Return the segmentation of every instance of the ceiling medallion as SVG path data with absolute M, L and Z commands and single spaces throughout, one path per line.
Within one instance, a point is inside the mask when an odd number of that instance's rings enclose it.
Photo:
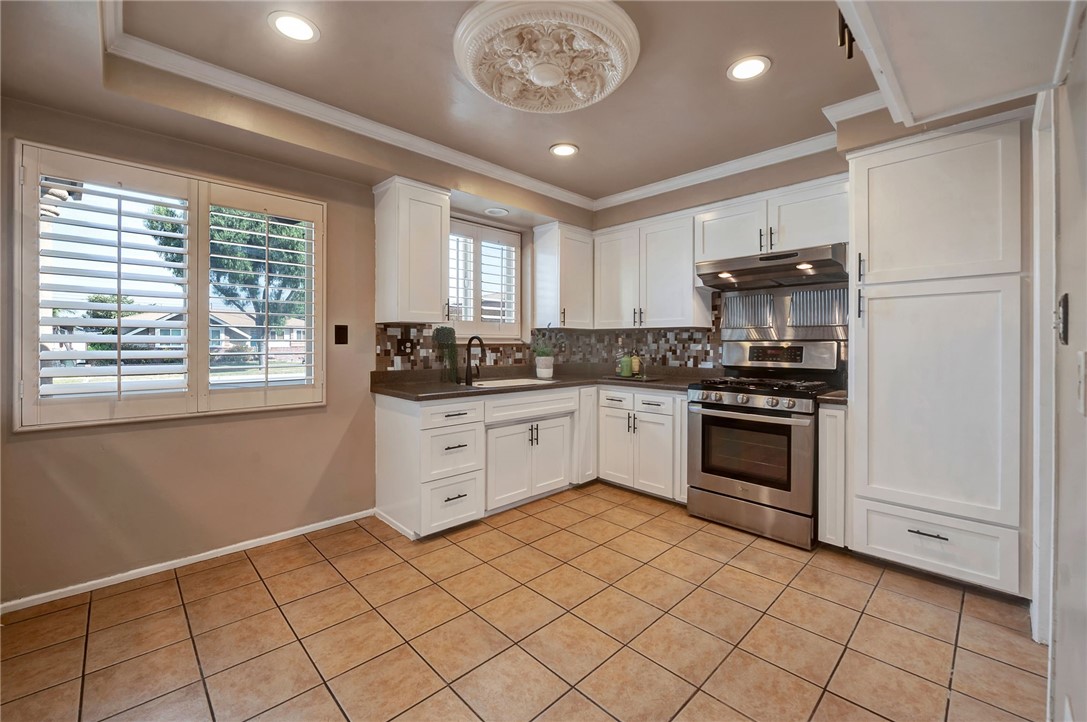
M 496 101 L 514 109 L 540 113 L 563 113 L 588 106 L 608 96 L 628 77 L 638 59 L 640 45 L 636 26 L 626 13 L 611 0 L 580 2 L 536 2 L 520 0 L 496 0 L 478 3 L 462 17 L 454 37 L 454 53 L 458 65 L 476 88 Z

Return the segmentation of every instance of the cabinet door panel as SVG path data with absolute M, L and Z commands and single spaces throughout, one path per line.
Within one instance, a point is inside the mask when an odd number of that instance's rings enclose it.
M 595 240 L 594 324 L 596 328 L 632 328 L 636 322 L 634 315 L 639 306 L 640 276 L 640 244 L 638 230 L 634 228 L 616 232 L 598 235 Z
M 845 546 L 846 522 L 846 408 L 828 406 L 819 408 L 818 425 L 818 537 L 820 541 L 840 547 Z
M 531 447 L 529 443 L 529 424 L 519 424 L 518 425 L 491 429 L 487 431 L 487 510 L 498 508 L 528 497 L 532 494 L 532 486 Z
M 690 217 L 648 226 L 641 228 L 642 277 L 639 325 L 654 328 L 709 326 L 711 322 L 707 300 L 696 292 L 693 259 L 692 222 Z
M 672 498 L 674 482 L 674 420 L 671 415 L 637 413 L 634 434 L 634 489 Z
M 769 240 L 771 251 L 799 249 L 834 243 L 844 243 L 849 241 L 849 211 L 847 183 L 843 182 L 785 194 L 768 200 L 768 222 L 773 235 Z
M 588 329 L 593 328 L 593 243 L 591 235 L 587 232 L 563 228 L 561 240 L 559 282 L 560 307 L 559 324 L 567 328 Z
M 633 486 L 633 452 L 631 426 L 632 412 L 601 406 L 598 410 L 600 418 L 600 431 L 598 439 L 599 456 L 598 471 L 600 478 L 628 486 Z
M 695 246 L 695 261 L 717 260 L 758 254 L 763 251 L 760 245 L 760 231 L 765 233 L 767 206 L 766 201 L 756 201 L 736 204 L 699 214 L 695 218 L 694 232 Z
M 403 321 L 438 322 L 442 320 L 448 276 L 448 257 L 447 246 L 450 229 L 448 197 L 412 187 L 406 187 L 401 190 L 399 207 L 401 232 L 407 237 L 401 241 L 405 263 L 399 268 L 400 303 Z
M 571 481 L 572 453 L 573 455 L 571 416 L 567 416 L 534 423 L 536 442 L 532 449 L 532 494 L 534 495 L 569 485 Z
M 573 483 L 589 482 L 597 478 L 597 418 L 598 392 L 597 387 L 581 388 L 578 421 L 579 465 Z
M 1011 526 L 1019 525 L 1020 420 L 1020 279 L 1017 275 L 868 287 L 865 291 L 863 318 L 855 323 L 851 345 L 856 371 L 851 376 L 855 391 L 850 400 L 851 429 L 854 435 L 852 473 L 856 474 L 854 490 L 860 496 Z

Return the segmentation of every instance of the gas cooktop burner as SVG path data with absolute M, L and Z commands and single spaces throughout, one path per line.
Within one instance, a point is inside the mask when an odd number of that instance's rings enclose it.
M 811 392 L 819 392 L 831 388 L 829 383 L 821 381 L 809 381 L 763 378 L 729 377 L 704 380 L 692 386 L 699 388 L 743 388 L 755 390 L 785 390 Z

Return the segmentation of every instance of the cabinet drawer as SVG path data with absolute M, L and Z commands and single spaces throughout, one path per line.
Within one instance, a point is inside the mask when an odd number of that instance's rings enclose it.
M 605 389 L 599 390 L 599 406 L 629 410 L 633 410 L 634 406 L 634 394 L 629 392 L 621 392 Z
M 854 500 L 854 550 L 940 574 L 1015 594 L 1019 593 L 1018 557 L 1019 553 L 1018 534 L 1017 530 L 859 499 Z
M 471 401 L 453 404 L 445 404 L 433 406 L 424 406 L 421 411 L 421 419 L 420 428 L 427 429 L 484 421 L 484 402 L 480 400 Z
M 422 433 L 421 482 L 427 482 L 463 473 L 482 469 L 484 456 L 484 427 L 482 423 L 475 423 L 446 428 L 429 430 Z
M 673 399 L 669 396 L 655 395 L 640 393 L 634 393 L 634 410 L 643 413 L 649 413 L 664 414 L 669 416 L 673 416 Z
M 578 393 L 576 389 L 570 391 L 517 394 L 487 401 L 485 417 L 488 424 L 493 424 L 540 418 L 577 412 L 578 405 Z
M 483 517 L 483 500 L 484 474 L 481 470 L 423 485 L 422 504 L 421 535 L 426 535 L 479 518 Z

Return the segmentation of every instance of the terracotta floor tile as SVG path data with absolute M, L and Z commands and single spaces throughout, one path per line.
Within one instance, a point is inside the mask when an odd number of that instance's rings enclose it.
M 572 614 L 566 614 L 521 641 L 520 646 L 570 684 L 576 684 L 620 648 L 620 644 L 610 637 Z
M 599 498 L 619 504 L 624 504 L 635 499 L 643 498 L 640 495 L 625 489 L 621 489 L 605 484 L 602 488 L 595 490 L 591 493 Z
M 709 522 L 699 530 L 700 531 L 730 540 L 743 546 L 747 546 L 758 538 L 754 535 L 744 531 L 713 522 Z
M 958 646 L 978 653 L 1042 676 L 1046 676 L 1048 668 L 1048 647 L 1034 642 L 1028 635 L 1001 625 L 964 615 L 961 621 L 958 640 Z
M 279 609 L 273 609 L 196 636 L 194 640 L 203 673 L 211 675 L 295 641 L 295 636 Z
M 419 540 L 411 540 L 405 537 L 400 536 L 385 542 L 386 546 L 402 558 L 409 561 L 417 557 L 448 546 L 452 543 L 443 537 L 435 537 Z
M 629 646 L 685 680 L 697 686 L 702 684 L 732 650 L 732 645 L 677 618 L 666 614 L 631 642 Z
M 596 547 L 596 543 L 565 530 L 562 530 L 533 542 L 532 546 L 562 561 L 568 561 Z
M 613 583 L 641 566 L 640 562 L 625 555 L 607 548 L 598 546 L 570 561 L 569 564 L 609 583 Z
M 312 543 L 314 540 L 330 536 L 353 529 L 360 528 L 356 521 L 348 521 L 342 523 L 322 528 L 312 532 L 306 532 L 303 536 Z
M 625 506 L 617 506 L 598 514 L 599 518 L 624 527 L 628 529 L 632 529 L 655 518 L 651 515 Z
M 186 610 L 190 626 L 193 634 L 199 634 L 273 608 L 275 603 L 263 582 L 256 582 L 195 601 L 186 605 Z
M 619 552 L 643 562 L 647 562 L 671 548 L 670 544 L 651 537 L 634 530 L 625 533 L 607 542 L 604 546 Z
M 675 722 L 746 722 L 750 719 L 703 692 L 699 691 L 672 721 Z
M 865 609 L 865 613 L 948 642 L 955 643 L 960 616 L 954 611 L 894 592 L 878 586 L 874 591 Z
M 304 637 L 368 611 L 371 607 L 351 585 L 342 584 L 337 586 L 284 605 L 281 610 L 299 638 Z
M 450 688 L 446 687 L 403 713 L 396 718 L 396 722 L 478 722 L 479 718 L 470 709 Z
M 759 612 L 747 606 L 701 588 L 696 590 L 671 609 L 669 613 L 733 644 L 738 643 L 761 617 Z
M 640 495 L 636 495 L 624 504 L 633 509 L 656 516 L 672 510 L 678 508 L 676 504 L 652 497 Z
M 328 680 L 354 667 L 370 660 L 400 645 L 403 640 L 377 612 L 370 611 L 305 638 L 302 643 L 323 678 Z
M 828 692 L 824 694 L 812 718 L 812 722 L 881 722 L 883 718 L 855 704 Z M 971 722 L 983 722 L 982 718 Z
M 234 562 L 196 573 L 180 577 L 178 581 L 184 601 L 187 603 L 231 589 L 258 581 L 259 577 L 255 569 L 247 558 Z M 163 586 L 175 584 L 172 582 L 166 582 Z M 92 608 L 92 625 L 94 613 Z
M 592 517 L 569 527 L 568 531 L 572 532 L 599 544 L 603 544 L 627 532 L 626 528 L 597 517 Z
M 246 554 L 251 557 L 255 555 L 260 555 L 287 548 L 293 546 L 309 542 L 305 535 L 299 534 L 293 536 L 251 548 L 246 551 Z
M 674 547 L 648 562 L 651 566 L 679 577 L 697 585 L 702 583 L 722 567 L 721 563 L 679 547 Z
M 329 686 L 338 701 L 351 720 L 387 720 L 425 699 L 443 687 L 443 682 L 423 660 L 408 645 L 404 644 L 330 681 Z
M 568 506 L 555 504 L 557 505 L 535 514 L 537 518 L 560 528 L 564 528 L 588 518 L 589 515 Z
M 384 542 L 402 536 L 398 531 L 376 516 L 361 518 L 356 522 L 359 526 L 365 529 L 376 538 Z
M 659 518 L 668 520 L 698 530 L 707 526 L 709 522 L 694 516 L 690 515 L 684 507 L 678 507 L 662 514 Z
M 0 717 L 7 722 L 77 722 L 79 715 L 80 693 L 80 680 L 76 679 L 18 699 L 0 706 Z
M 484 518 L 483 522 L 495 528 L 500 528 L 513 522 L 527 517 L 527 514 L 517 509 L 510 509 Z
M 777 582 L 732 566 L 725 566 L 703 583 L 705 588 L 760 610 L 764 611 L 770 607 L 785 587 Z
M 458 542 L 459 546 L 483 561 L 488 561 L 523 546 L 521 542 L 499 530 L 484 526 L 488 531 Z
M 1021 602 L 966 590 L 962 613 L 969 616 L 1013 629 L 1029 636 L 1031 632 L 1031 625 L 1029 613 L 1029 605 Z
M 569 686 L 558 677 L 518 647 L 512 647 L 458 680 L 451 686 L 483 720 L 501 720 L 511 722 L 530 720 L 567 692 Z
M 139 577 L 97 589 L 91 591 L 91 600 L 103 599 L 123 593 L 139 589 L 173 579 L 177 576 L 175 570 L 164 570 L 156 573 Z M 244 553 L 240 552 L 238 558 L 244 559 Z M 219 564 L 211 564 L 207 567 L 219 566 Z M 225 555 L 231 558 L 235 555 Z
M 663 614 L 660 610 L 612 586 L 573 609 L 574 613 L 597 628 L 624 643 L 629 642 Z
M 811 565 L 817 567 L 873 585 L 877 584 L 883 572 L 883 568 L 873 560 L 866 560 L 848 552 L 827 547 L 821 547 L 811 559 Z
M 895 570 L 887 570 L 880 579 L 879 586 L 889 590 L 944 607 L 956 612 L 960 612 L 963 595 L 963 589 L 958 586 L 926 575 L 907 573 Z
M 667 611 L 685 597 L 694 589 L 695 585 L 651 566 L 644 566 L 615 583 L 616 587 L 662 610 Z
M 474 608 L 503 594 L 518 586 L 518 582 L 489 565 L 483 564 L 442 581 L 439 585 L 469 608 Z
M 315 593 L 344 583 L 344 579 L 330 563 L 323 560 L 317 563 L 302 567 L 274 576 L 265 579 L 266 584 L 276 602 L 282 605 Z
M 722 563 L 728 562 L 734 556 L 744 549 L 744 545 L 730 539 L 710 533 L 704 529 L 693 534 L 677 545 L 682 548 L 696 553 Z
M 430 585 L 432 582 L 424 575 L 407 562 L 401 562 L 392 566 L 354 580 L 352 584 L 372 607 L 380 606 L 394 600 Z
M 957 692 L 952 691 L 950 697 L 947 722 L 1021 722 L 1023 718 Z
M 566 506 L 590 515 L 596 515 L 606 511 L 618 505 L 617 504 L 593 495 L 586 495 L 577 499 L 566 502 Z
M 576 690 L 571 690 L 548 708 L 545 712 L 538 716 L 533 722 L 613 722 L 613 718 Z
M 159 648 L 190 638 L 189 626 L 183 607 L 175 607 L 92 633 L 87 640 L 85 672 L 89 673 Z
M 750 545 L 752 548 L 786 557 L 795 561 L 806 563 L 814 556 L 815 552 L 802 549 L 779 542 L 771 539 L 761 537 L 754 540 Z
M 1045 718 L 1046 702 L 1046 680 L 1042 677 L 961 648 L 957 650 L 951 688 L 955 690 L 1029 720 L 1041 720 Z
M 848 646 L 862 653 L 922 677 L 944 687 L 949 686 L 954 650 L 953 645 L 865 614 L 861 618 Z
M 832 640 L 840 644 L 845 644 L 853 632 L 860 616 L 859 612 L 790 587 L 786 588 L 770 608 L 767 613 L 777 618 Z
M 159 611 L 180 605 L 182 601 L 178 589 L 178 582 L 172 579 L 164 582 L 98 600 L 93 600 L 91 606 L 89 630 L 95 631 Z
M 456 618 L 412 640 L 411 645 L 447 682 L 453 681 L 511 646 L 511 641 L 473 612 Z
M 474 521 L 454 528 L 443 533 L 443 537 L 452 542 L 457 543 L 485 533 L 491 531 L 492 527 L 481 521 Z
M 95 722 L 200 680 L 200 673 L 191 641 L 186 640 L 87 675 L 84 680 L 82 711 L 82 722 Z
M 336 702 L 325 685 L 314 688 L 272 708 L 254 718 L 253 722 L 341 722 L 345 719 Z
M 466 612 L 467 608 L 438 586 L 432 585 L 379 607 L 378 611 L 405 639 L 409 640 Z
M 374 545 L 380 543 L 377 539 L 360 527 L 354 524 L 354 527 L 334 534 L 320 537 L 311 541 L 312 545 L 325 557 L 334 557 Z
M 83 666 L 85 642 L 84 638 L 77 638 L 5 660 L 0 666 L 0 703 L 5 703 L 81 676 Z
M 480 560 L 455 544 L 414 558 L 409 562 L 435 582 L 440 581 L 466 570 L 481 564 Z
M 786 670 L 821 687 L 826 685 L 844 649 L 842 645 L 767 615 L 763 617 L 743 639 L 739 646 L 743 650 Z
M 728 564 L 767 578 L 782 584 L 788 584 L 800 571 L 804 567 L 803 563 L 749 546 L 730 560 Z
M 239 551 L 211 558 L 180 567 L 174 570 L 178 577 L 185 576 L 239 561 L 247 560 L 247 554 L 243 551 Z
M 606 585 L 598 579 L 569 565 L 565 564 L 528 582 L 527 586 L 554 602 L 567 609 L 571 609 L 603 589 Z
M 703 686 L 703 690 L 732 708 L 758 722 L 782 722 L 806 720 L 820 698 L 820 688 L 804 680 L 741 650 L 736 649 Z
M 947 689 L 897 668 L 847 649 L 827 689 L 833 693 L 892 720 L 907 720 L 921 722 L 928 720 L 938 721 L 944 718 L 947 695 Z
M 558 503 L 546 497 L 517 506 L 518 510 L 530 515 L 536 515 L 544 511 L 557 507 Z
M 872 592 L 873 587 L 860 581 L 815 567 L 807 566 L 795 577 L 790 586 L 858 611 L 864 609 Z
M 8 659 L 14 656 L 40 649 L 87 634 L 88 605 L 81 605 L 33 618 L 3 627 L 3 633 L 0 639 L 0 659 Z
M 518 540 L 527 544 L 542 538 L 557 531 L 558 527 L 533 517 L 527 517 L 502 527 L 502 531 Z
M 490 564 L 504 573 L 522 583 L 526 582 L 560 565 L 560 561 L 532 547 L 526 546 L 492 560 Z
M 300 644 L 296 642 L 206 678 L 207 689 L 216 720 L 238 720 L 247 719 L 284 702 L 321 683 L 320 677 Z
M 350 581 L 360 577 L 400 563 L 402 557 L 382 545 L 374 545 L 369 547 L 342 555 L 329 560 L 339 573 Z
M 577 689 L 618 719 L 624 722 L 652 722 L 669 719 L 686 703 L 695 690 L 691 685 L 632 650 L 625 648 L 608 660 L 578 685 Z
M 89 603 L 90 599 L 90 592 L 85 592 L 49 602 L 4 613 L 0 618 L 0 624 L 7 626 L 36 617 Z
M 526 587 L 520 587 L 476 608 L 477 613 L 511 639 L 517 642 L 563 614 L 563 609 L 544 597 Z
M 645 535 L 673 545 L 678 543 L 695 533 L 697 530 L 685 525 L 666 519 L 662 517 L 656 517 L 637 527 L 636 531 Z
M 186 686 L 133 708 L 119 715 L 110 718 L 110 722 L 169 722 L 173 721 L 184 722 L 211 722 L 212 718 L 207 696 L 202 682 L 196 682 Z

